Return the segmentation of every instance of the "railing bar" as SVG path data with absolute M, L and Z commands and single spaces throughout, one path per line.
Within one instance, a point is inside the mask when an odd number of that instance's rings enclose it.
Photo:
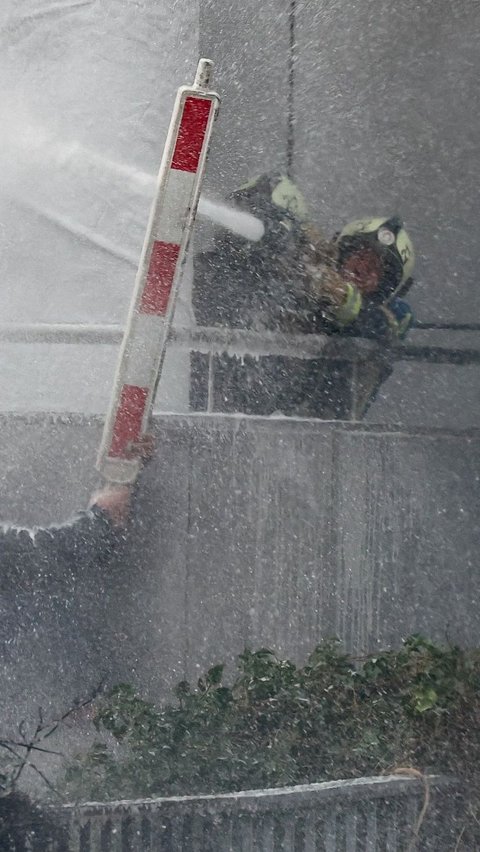
M 389 821 L 387 831 L 387 852 L 397 852 L 398 816 L 398 811 L 397 804 L 395 803 L 390 808 Z
M 282 818 L 284 832 L 282 852 L 295 852 L 295 818 L 294 811 L 283 814 L 283 820 Z
M 242 357 L 248 354 L 254 357 L 272 356 L 298 358 L 306 360 L 324 357 L 330 360 L 344 360 L 349 354 L 352 358 L 368 360 L 372 354 L 376 357 L 382 352 L 381 347 L 361 338 L 345 340 L 339 336 L 313 335 L 286 335 L 274 332 L 260 333 L 246 330 L 214 328 L 172 328 L 168 342 L 184 349 L 208 354 L 225 353 Z M 123 338 L 124 330 L 121 325 L 63 323 L 51 324 L 42 323 L 20 324 L 0 324 L 0 343 L 22 343 L 102 345 L 118 346 Z M 445 346 L 421 345 L 408 342 L 385 349 L 385 357 L 390 361 L 409 360 L 443 364 L 463 365 L 480 363 L 480 349 Z
M 380 852 L 377 847 L 377 802 L 372 802 L 368 810 L 367 819 L 367 833 L 366 852 Z
M 317 852 L 317 820 L 315 812 L 314 814 L 310 814 L 306 817 L 304 825 L 304 852 Z
M 345 815 L 346 850 L 346 852 L 356 852 L 357 848 L 357 813 L 356 808 Z
M 265 815 L 262 820 L 262 842 L 261 846 L 262 852 L 274 852 L 274 818 L 270 815 Z M 285 847 L 285 852 L 289 852 L 288 846 Z
M 325 852 L 338 852 L 337 847 L 337 830 L 336 832 L 337 815 L 335 811 L 326 819 L 325 826 Z

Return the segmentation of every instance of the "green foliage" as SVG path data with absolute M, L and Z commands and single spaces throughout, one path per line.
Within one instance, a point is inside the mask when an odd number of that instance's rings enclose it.
M 239 657 L 239 673 L 230 687 L 223 683 L 224 665 L 216 665 L 199 679 L 195 688 L 184 680 L 175 688 L 176 703 L 159 708 L 141 698 L 130 685 L 120 684 L 101 702 L 95 721 L 98 731 L 108 731 L 118 745 L 114 748 L 98 742 L 68 769 L 66 788 L 70 798 L 110 798 L 205 793 L 294 784 L 380 773 L 405 764 L 426 771 L 447 771 L 466 776 L 475 774 L 480 763 L 480 657 L 478 652 L 466 652 L 456 647 L 443 648 L 416 634 L 405 641 L 403 648 L 355 660 L 344 654 L 336 640 L 319 644 L 302 667 L 278 658 L 270 650 L 246 651 Z

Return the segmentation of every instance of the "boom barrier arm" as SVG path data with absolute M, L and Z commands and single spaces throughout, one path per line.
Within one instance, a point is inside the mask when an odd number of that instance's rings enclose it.
M 219 107 L 219 96 L 208 88 L 214 63 L 201 58 L 193 87 L 181 87 L 178 91 L 159 172 L 155 197 L 152 205 L 115 377 L 114 386 L 97 460 L 97 468 L 108 482 L 133 483 L 138 475 L 140 463 L 129 458 L 129 446 L 146 432 L 163 364 L 168 334 L 172 319 L 184 261 L 192 231 L 214 123 Z

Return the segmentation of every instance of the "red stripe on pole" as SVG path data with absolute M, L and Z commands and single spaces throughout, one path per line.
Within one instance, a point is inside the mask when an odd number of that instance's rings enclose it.
M 142 313 L 158 315 L 164 315 L 166 312 L 174 277 L 180 249 L 180 245 L 159 241 L 155 241 L 152 249 L 149 267 L 139 309 Z
M 130 441 L 137 441 L 141 435 L 142 421 L 149 389 L 131 385 L 123 385 L 119 405 L 117 409 L 109 455 L 119 457 L 124 456 L 128 445 Z
M 211 100 L 203 98 L 187 97 L 185 103 L 176 144 L 171 165 L 171 168 L 189 172 L 196 172 L 199 162 L 211 109 L 213 104 Z

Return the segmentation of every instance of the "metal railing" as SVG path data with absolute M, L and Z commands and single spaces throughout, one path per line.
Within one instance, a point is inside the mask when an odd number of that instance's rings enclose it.
M 192 327 L 194 328 L 173 328 L 168 341 L 180 348 L 206 353 L 218 353 L 227 351 L 232 354 L 241 356 L 247 354 L 256 357 L 276 355 L 306 359 L 313 358 L 326 354 L 330 357 L 342 357 L 354 346 L 357 356 L 363 351 L 366 359 L 369 352 L 379 345 L 360 338 L 346 338 L 316 334 L 288 334 L 268 331 L 256 332 L 240 329 Z M 6 343 L 83 344 L 99 344 L 117 346 L 122 342 L 124 330 L 122 326 L 114 324 L 44 323 L 21 324 L 16 322 L 0 325 L 0 342 Z M 392 360 L 413 360 L 440 363 L 480 363 L 480 346 L 465 345 L 461 346 L 422 344 L 406 342 L 388 347 L 387 351 Z M 420 324 L 417 330 L 442 330 L 472 332 L 478 329 L 472 325 Z
M 66 831 L 65 839 L 49 846 L 52 852 L 177 852 L 281 852 L 396 852 L 415 848 L 418 852 L 452 850 L 462 830 L 462 802 L 457 781 L 438 777 L 421 780 L 394 776 L 329 782 L 286 788 L 259 790 L 219 795 L 165 798 L 63 807 L 59 815 Z

